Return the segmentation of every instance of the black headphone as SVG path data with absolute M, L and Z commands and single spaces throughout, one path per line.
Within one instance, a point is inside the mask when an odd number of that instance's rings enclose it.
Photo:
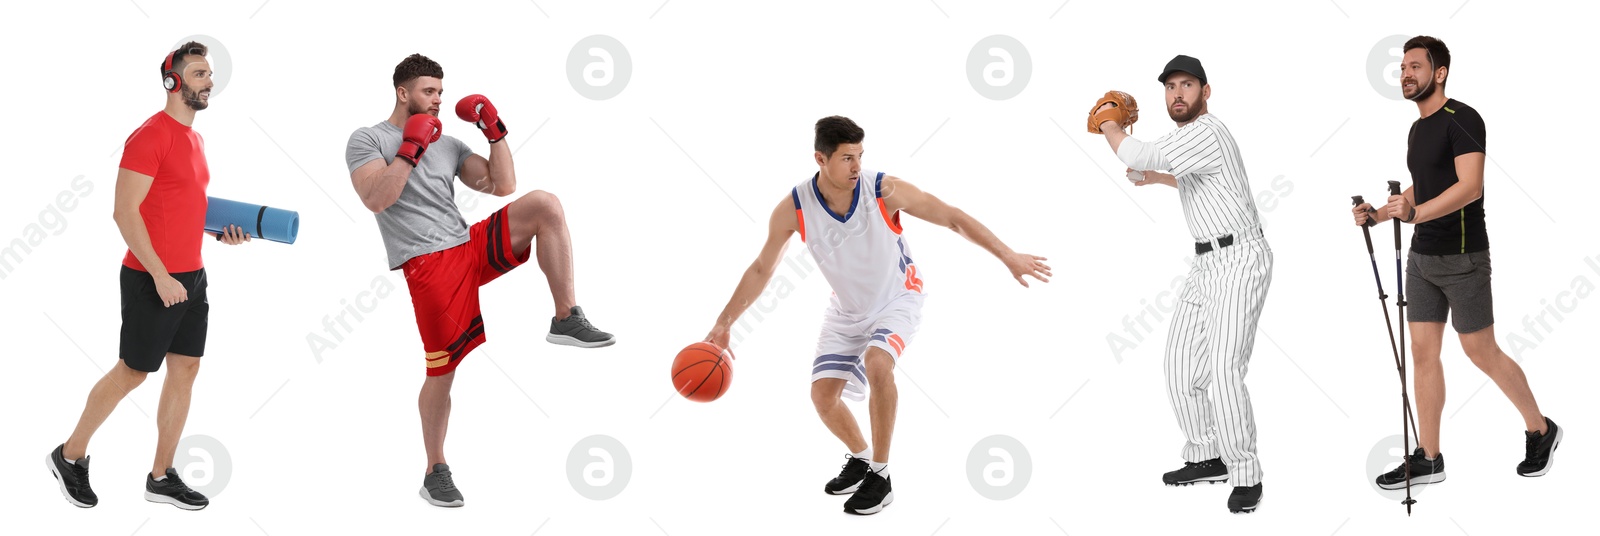
M 182 85 L 179 73 L 173 71 L 173 64 L 180 50 L 175 50 L 168 55 L 163 64 L 162 71 L 163 85 L 166 90 L 172 93 L 178 92 Z

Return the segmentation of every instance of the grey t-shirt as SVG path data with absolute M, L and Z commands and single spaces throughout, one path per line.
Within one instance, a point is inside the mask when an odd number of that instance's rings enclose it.
M 418 165 L 412 170 L 401 194 L 395 203 L 375 216 L 386 249 L 389 268 L 395 269 L 413 257 L 446 249 L 468 242 L 469 229 L 453 199 L 456 175 L 472 152 L 466 144 L 451 136 L 442 136 L 439 140 L 430 144 Z M 370 127 L 359 128 L 352 133 L 347 144 L 346 159 L 351 172 L 371 161 L 382 158 L 386 164 L 391 163 L 402 142 L 402 129 L 385 121 Z

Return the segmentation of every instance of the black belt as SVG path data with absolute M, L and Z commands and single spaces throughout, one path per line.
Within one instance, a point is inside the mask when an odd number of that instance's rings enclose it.
M 1234 235 L 1231 234 L 1216 238 L 1216 248 L 1227 247 L 1233 245 L 1235 240 Z M 1213 251 L 1214 248 L 1211 242 L 1197 242 L 1195 245 L 1195 251 L 1197 255 L 1204 254 Z

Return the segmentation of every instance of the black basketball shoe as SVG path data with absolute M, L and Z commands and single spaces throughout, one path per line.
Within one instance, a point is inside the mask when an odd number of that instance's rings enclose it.
M 844 512 L 863 516 L 877 513 L 893 502 L 893 493 L 890 479 L 882 476 L 875 472 L 868 471 L 861 482 L 859 487 L 844 505 Z
M 847 454 L 847 461 L 842 467 L 840 474 L 825 485 L 825 492 L 831 495 L 844 495 L 854 493 L 859 487 L 864 477 L 869 471 L 869 465 L 867 461 Z

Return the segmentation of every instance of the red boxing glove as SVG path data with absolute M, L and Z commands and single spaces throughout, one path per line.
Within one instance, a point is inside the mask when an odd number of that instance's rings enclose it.
M 459 118 L 465 121 L 476 124 L 482 131 L 491 144 L 503 140 L 507 133 L 506 127 L 499 117 L 496 109 L 488 99 L 481 95 L 474 94 L 461 99 L 456 106 L 456 112 Z
M 437 141 L 442 134 L 442 124 L 438 118 L 430 114 L 421 113 L 412 115 L 407 121 L 403 130 L 403 141 L 395 157 L 403 159 L 416 166 L 430 143 Z

